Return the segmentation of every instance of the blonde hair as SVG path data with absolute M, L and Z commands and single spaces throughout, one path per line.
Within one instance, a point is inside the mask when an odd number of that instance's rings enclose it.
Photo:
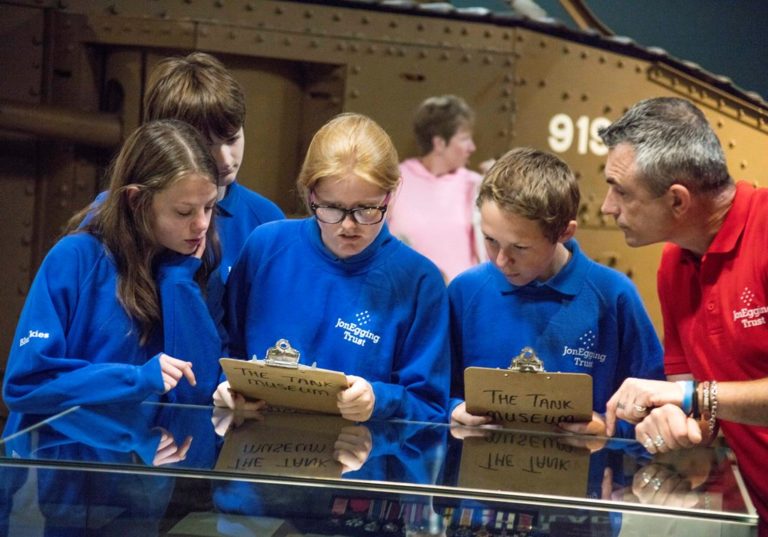
M 350 174 L 379 187 L 386 192 L 392 192 L 397 188 L 400 178 L 397 152 L 389 136 L 375 121 L 361 114 L 346 113 L 335 117 L 318 130 L 310 144 L 297 181 L 297 185 L 304 200 L 308 202 L 309 193 L 320 180 L 330 178 L 340 179 Z
M 162 119 L 177 119 L 190 124 L 195 127 L 205 136 L 215 135 L 224 139 L 232 137 L 245 123 L 246 109 L 244 92 L 242 86 L 230 73 L 219 60 L 207 53 L 195 52 L 183 57 L 170 57 L 159 62 L 149 77 L 144 102 L 144 122 Z
M 477 200 L 477 207 L 488 201 L 493 201 L 504 211 L 520 216 L 538 223 L 545 236 L 553 243 L 565 232 L 569 222 L 576 219 L 580 200 L 580 194 L 577 182 L 572 172 L 566 163 L 553 154 L 529 148 L 517 148 L 508 152 L 496 161 L 482 181 Z
M 88 231 L 100 238 L 114 260 L 117 270 L 117 297 L 127 314 L 139 324 L 140 342 L 145 345 L 156 326 L 162 322 L 161 308 L 155 280 L 153 275 L 156 259 L 164 250 L 156 241 L 153 229 L 152 201 L 155 195 L 192 174 L 204 176 L 216 187 L 218 176 L 216 164 L 199 132 L 186 123 L 173 120 L 152 121 L 141 126 L 128 137 L 112 164 L 109 172 L 110 184 L 107 197 L 94 211 L 90 205 L 71 219 L 66 232 Z M 209 276 L 218 264 L 220 258 L 218 237 L 212 217 L 206 236 L 206 247 L 196 279 L 203 290 Z M 81 221 L 92 211 L 93 218 L 80 229 Z M 133 188 L 139 189 L 130 202 L 128 193 Z

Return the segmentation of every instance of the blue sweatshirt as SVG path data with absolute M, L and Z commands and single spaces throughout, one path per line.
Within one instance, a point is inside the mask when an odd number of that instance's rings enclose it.
M 572 258 L 557 275 L 545 282 L 534 281 L 522 287 L 513 285 L 489 262 L 474 267 L 453 280 L 449 287 L 453 359 L 450 413 L 464 398 L 463 369 L 473 366 L 505 369 L 524 346 L 532 346 L 547 371 L 585 373 L 593 376 L 593 409 L 604 414 L 607 401 L 628 376 L 663 380 L 663 353 L 654 329 L 635 287 L 625 275 L 592 261 L 582 253 L 576 241 L 572 239 L 564 245 L 572 252 Z M 622 436 L 630 431 L 622 421 L 618 435 Z
M 252 231 L 257 227 L 267 222 L 284 219 L 285 215 L 275 203 L 255 192 L 235 182 L 228 186 L 225 196 L 217 204 L 216 227 L 221 240 L 222 256 L 220 270 L 221 277 L 225 283 L 243 245 Z
M 256 229 L 247 241 L 231 273 L 227 288 L 227 313 L 231 352 L 238 358 L 264 357 L 266 350 L 283 337 L 302 353 L 301 362 L 362 377 L 372 384 L 375 400 L 372 418 L 398 418 L 429 421 L 445 419 L 449 379 L 448 306 L 444 284 L 439 272 L 431 262 L 393 237 L 385 225 L 371 245 L 362 252 L 347 259 L 338 259 L 323 245 L 317 221 L 309 219 L 268 223 Z
M 155 273 L 161 303 L 163 324 L 155 329 L 149 342 L 140 346 L 138 329 L 116 298 L 117 273 L 114 262 L 99 239 L 88 233 L 83 232 L 64 237 L 53 247 L 44 260 L 34 280 L 20 317 L 7 365 L 3 390 L 4 399 L 10 410 L 17 412 L 54 413 L 76 405 L 140 401 L 159 398 L 164 386 L 158 357 L 161 352 L 192 363 L 198 386 L 193 387 L 184 379 L 162 399 L 171 402 L 209 404 L 220 373 L 218 362 L 222 349 L 222 342 L 199 288 L 193 278 L 201 262 L 196 257 L 168 254 L 161 259 Z

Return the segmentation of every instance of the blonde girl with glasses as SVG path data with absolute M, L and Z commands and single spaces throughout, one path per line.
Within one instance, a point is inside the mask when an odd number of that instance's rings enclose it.
M 322 368 L 342 371 L 348 375 L 349 388 L 339 394 L 338 407 L 343 418 L 362 422 L 372 418 L 396 418 L 444 422 L 449 379 L 448 308 L 444 284 L 436 266 L 391 235 L 384 220 L 390 198 L 400 182 L 397 153 L 388 135 L 370 118 L 357 114 L 342 114 L 324 125 L 311 141 L 297 184 L 311 214 L 307 219 L 268 223 L 258 228 L 247 241 L 231 273 L 227 291 L 228 328 L 232 355 L 241 358 L 261 357 L 278 339 L 287 339 L 302 355 L 302 360 Z M 245 401 L 241 394 L 232 393 L 227 382 L 221 383 L 214 396 L 215 404 L 232 408 L 263 406 L 266 402 Z

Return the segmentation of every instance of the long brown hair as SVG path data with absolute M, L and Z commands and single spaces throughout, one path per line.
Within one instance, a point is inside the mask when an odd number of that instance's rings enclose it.
M 188 124 L 174 120 L 152 121 L 141 126 L 128 137 L 109 170 L 110 184 L 106 199 L 97 208 L 88 207 L 72 218 L 67 229 L 68 233 L 87 231 L 99 237 L 117 266 L 117 298 L 130 317 L 139 325 L 141 345 L 147 342 L 155 326 L 162 321 L 161 308 L 154 273 L 156 259 L 165 251 L 156 241 L 153 230 L 152 201 L 155 195 L 191 174 L 200 174 L 217 186 L 218 174 L 216 165 L 199 132 Z M 202 258 L 202 266 L 196 275 L 196 280 L 203 291 L 211 273 L 216 267 L 220 259 L 219 241 L 212 218 L 206 234 L 206 249 Z M 92 218 L 80 228 L 85 216 L 90 214 Z M 138 190 L 129 203 L 129 190 Z

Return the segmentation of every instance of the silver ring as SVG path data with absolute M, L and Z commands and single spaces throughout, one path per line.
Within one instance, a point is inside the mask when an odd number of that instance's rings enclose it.
M 648 472 L 644 472 L 641 474 L 642 478 L 642 483 L 643 487 L 647 486 L 650 482 L 651 480 L 651 476 Z
M 651 487 L 652 486 L 654 490 L 654 491 L 658 492 L 659 491 L 661 487 L 663 482 L 660 478 L 656 477 L 655 477 L 650 480 Z
M 646 436 L 646 438 L 643 444 L 643 445 L 646 449 L 650 447 L 654 444 L 653 440 L 650 436 Z
M 625 405 L 623 403 L 619 402 L 616 405 L 617 409 L 621 409 L 621 410 L 625 409 Z
M 653 443 L 657 448 L 662 446 L 666 443 L 661 435 L 656 435 L 656 436 L 653 441 Z
M 641 414 L 645 414 L 648 410 L 648 408 L 647 407 L 642 405 L 634 404 L 633 407 L 635 411 Z

